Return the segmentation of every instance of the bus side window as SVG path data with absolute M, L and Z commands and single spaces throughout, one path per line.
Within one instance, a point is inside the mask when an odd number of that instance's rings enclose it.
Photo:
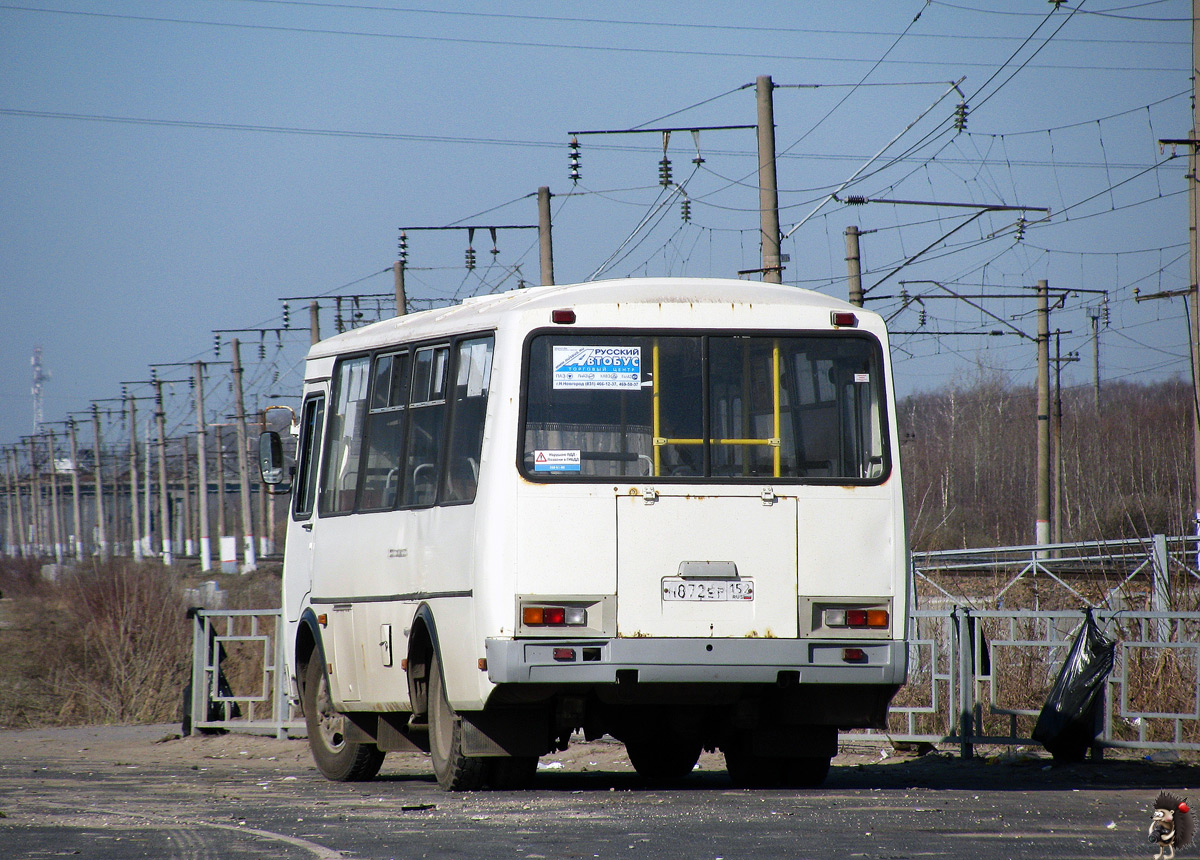
M 445 419 L 447 374 L 449 358 L 449 346 L 419 348 L 413 358 L 413 374 L 409 402 L 409 420 L 406 444 L 405 470 L 401 506 L 427 506 L 435 503 L 439 477 L 438 464 Z
M 323 464 L 319 510 L 321 514 L 343 513 L 353 511 L 359 482 L 361 448 L 365 418 L 370 358 L 365 356 L 341 361 L 336 369 L 325 455 Z
M 308 519 L 312 515 L 316 484 L 316 471 L 323 427 L 325 401 L 323 396 L 317 396 L 306 401 L 302 412 L 298 470 L 296 480 L 293 518 L 297 520 Z
M 410 377 L 409 353 L 402 352 L 379 355 L 375 360 L 367 431 L 365 475 L 358 510 L 381 510 L 393 507 L 398 496 L 403 477 L 401 470 L 404 446 L 404 419 L 407 406 Z
M 453 391 L 446 467 L 442 479 L 440 502 L 469 502 L 474 500 L 477 487 L 492 360 L 493 338 L 488 337 L 462 341 L 456 347 L 456 379 Z

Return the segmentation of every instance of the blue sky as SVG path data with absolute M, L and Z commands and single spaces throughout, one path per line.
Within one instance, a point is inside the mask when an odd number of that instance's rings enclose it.
M 895 319 L 895 355 L 900 393 L 965 381 L 994 368 L 1027 383 L 1036 359 L 1032 343 L 1017 336 L 979 337 L 1004 321 L 1033 333 L 1031 285 L 1108 291 L 1067 295 L 1051 323 L 1083 361 L 1064 366 L 1064 384 L 1091 384 L 1091 317 L 1101 317 L 1101 378 L 1147 380 L 1187 374 L 1187 330 L 1182 299 L 1135 302 L 1134 297 L 1188 286 L 1186 160 L 1158 147 L 1157 139 L 1186 137 L 1191 125 L 1190 3 L 1185 0 L 1072 0 L 1056 8 L 1043 0 L 891 0 L 887 2 L 604 3 L 239 0 L 30 0 L 0 5 L 0 446 L 32 432 L 30 356 L 40 345 L 46 370 L 45 419 L 54 421 L 120 394 L 122 381 L 149 379 L 150 364 L 215 359 L 213 329 L 282 327 L 283 296 L 389 294 L 399 226 L 536 223 L 535 189 L 552 188 L 557 281 L 628 275 L 730 276 L 760 264 L 753 131 L 674 133 L 666 144 L 676 187 L 657 184 L 664 140 L 657 134 L 582 136 L 582 179 L 568 179 L 569 130 L 754 124 L 756 76 L 773 77 L 782 224 L 790 256 L 785 282 L 845 297 L 844 229 L 858 225 L 871 307 Z M 437 301 L 539 281 L 534 232 L 508 231 L 475 234 L 476 270 L 465 270 L 466 231 L 409 234 L 409 297 Z M 306 333 L 242 333 L 251 407 L 297 391 Z M 842 202 L 846 197 L 1034 207 L 1022 232 L 1015 211 L 984 213 L 965 208 Z M 190 391 L 176 384 L 167 403 L 172 433 L 191 430 Z M 1018 295 L 969 303 L 932 297 L 906 305 L 901 297 L 942 293 L 932 280 L 965 294 Z M 230 412 L 228 386 L 218 366 L 209 385 L 213 421 Z M 388 303 L 364 298 L 357 311 L 372 320 Z M 967 102 L 966 130 L 953 129 L 955 107 Z M 293 302 L 290 321 L 302 328 L 308 311 Z M 861 169 L 837 199 L 818 205 Z

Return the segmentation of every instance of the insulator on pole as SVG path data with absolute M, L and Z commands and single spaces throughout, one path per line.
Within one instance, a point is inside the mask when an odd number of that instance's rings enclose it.
M 691 208 L 690 199 L 685 196 L 681 202 L 681 217 L 683 222 L 690 222 L 691 218 Z
M 969 112 L 969 108 L 965 102 L 960 102 L 955 108 L 954 126 L 957 131 L 965 131 L 967 128 L 967 119 Z
M 669 187 L 672 183 L 672 170 L 670 160 L 664 155 L 663 159 L 659 162 L 659 183 L 664 187 Z
M 576 137 L 572 137 L 569 146 L 569 160 L 570 166 L 569 177 L 575 184 L 580 180 L 580 146 Z
M 398 259 L 402 266 L 403 267 L 407 263 L 408 255 L 408 242 L 406 233 L 402 231 L 399 236 L 398 245 Z
M 490 252 L 494 258 L 500 253 L 497 244 L 497 232 L 495 227 L 488 227 L 492 243 L 492 247 Z
M 219 358 L 221 349 L 221 337 L 219 333 L 214 333 L 214 353 L 217 358 Z
M 284 301 L 283 306 L 283 311 L 282 315 L 283 321 L 283 328 L 286 329 L 290 328 L 290 309 L 288 303 Z

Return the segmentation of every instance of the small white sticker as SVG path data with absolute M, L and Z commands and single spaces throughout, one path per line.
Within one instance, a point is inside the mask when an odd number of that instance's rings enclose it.
M 854 383 L 870 383 L 870 375 L 866 373 L 854 373 Z
M 534 450 L 534 472 L 581 472 L 581 450 Z
M 553 350 L 553 389 L 637 389 L 641 387 L 641 346 L 572 346 L 554 345 Z

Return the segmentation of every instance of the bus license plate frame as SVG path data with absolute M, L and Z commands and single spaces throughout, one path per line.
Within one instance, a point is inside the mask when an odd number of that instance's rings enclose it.
M 752 602 L 754 598 L 754 583 L 752 579 L 686 579 L 682 577 L 663 577 L 661 585 L 662 601 L 687 603 L 702 602 Z

